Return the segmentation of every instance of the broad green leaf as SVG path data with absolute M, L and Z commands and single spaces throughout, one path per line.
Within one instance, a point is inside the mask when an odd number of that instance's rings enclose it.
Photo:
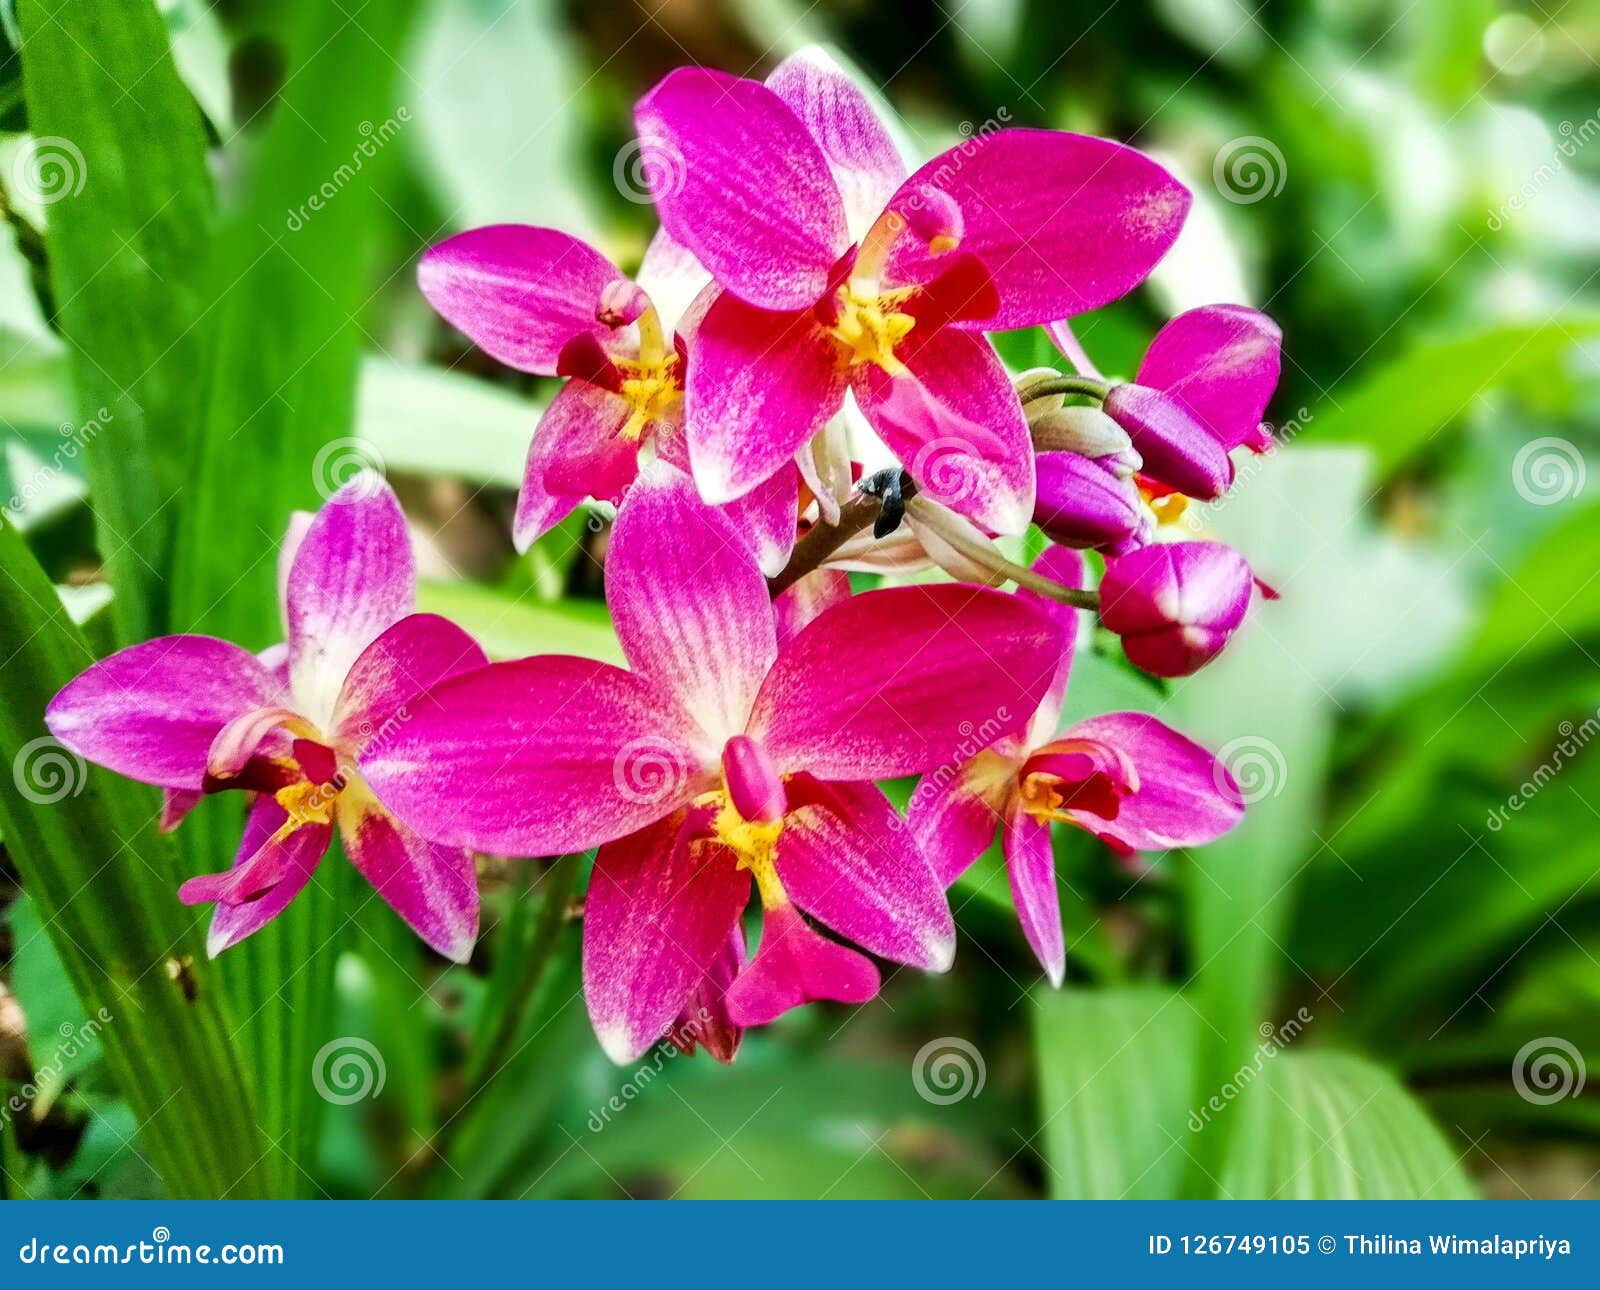
M 10 908 L 9 919 L 12 935 L 11 988 L 22 1008 L 27 1030 L 32 1082 L 38 1091 L 33 1103 L 33 1115 L 41 1117 L 73 1077 L 93 1064 L 100 1056 L 99 1034 L 105 1020 L 87 1015 L 30 898 L 25 895 Z
M 1129 986 L 1099 990 L 1039 988 L 1033 995 L 1033 1021 L 1041 1126 L 1037 1143 L 1047 1167 L 1050 1195 L 1064 1199 L 1168 1199 L 1178 1194 L 1193 1139 L 1189 1124 L 1198 1013 L 1178 992 L 1155 986 Z
M 164 623 L 165 581 L 196 398 L 196 378 L 208 343 L 203 283 L 212 235 L 212 200 L 200 114 L 172 63 L 166 27 L 150 0 L 107 5 L 96 0 L 19 0 L 24 80 L 36 162 L 50 157 L 62 164 L 34 187 L 46 200 L 51 284 L 72 359 L 75 417 L 85 444 L 100 550 L 118 594 L 115 609 L 125 642 L 156 635 Z
M 1303 429 L 1318 440 L 1362 443 L 1373 451 L 1380 475 L 1388 475 L 1460 418 L 1480 395 L 1498 386 L 1543 387 L 1542 396 L 1572 379 L 1578 347 L 1600 335 L 1600 318 L 1580 314 L 1532 323 L 1497 324 L 1453 339 L 1424 341 L 1347 388 L 1341 388 L 1327 407 L 1315 408 Z
M 175 626 L 261 648 L 281 638 L 275 579 L 276 550 L 294 509 L 315 509 L 361 460 L 353 421 L 358 364 L 365 341 L 359 318 L 373 291 L 365 250 L 379 210 L 382 175 L 398 158 L 408 115 L 394 98 L 395 59 L 412 6 L 397 0 L 371 0 L 356 21 L 338 6 L 305 1 L 264 10 L 269 36 L 285 49 L 288 71 L 263 136 L 248 138 L 248 200 L 226 219 L 216 252 L 215 299 L 205 326 L 215 339 L 174 581 Z M 339 907 L 349 868 L 336 849 L 324 860 L 313 882 L 272 925 L 223 956 L 222 967 L 245 1028 L 263 1125 L 278 1149 L 269 1156 L 279 1195 L 308 1191 L 321 1100 L 312 1084 L 313 1057 L 333 1034 L 334 964 L 350 925 Z M 237 804 L 211 802 L 193 816 L 182 831 L 195 872 L 220 870 L 230 863 L 241 825 Z
M 1263 1060 L 1259 1076 L 1220 1114 L 1237 1117 L 1239 1122 L 1220 1188 L 1222 1197 L 1240 1199 L 1470 1199 L 1476 1194 L 1456 1151 L 1413 1098 L 1386 1071 L 1364 1059 L 1347 1054 L 1282 1052 Z
M 93 659 L 63 605 L 13 529 L 0 520 L 0 659 L 0 750 L 10 765 L 0 780 L 0 833 L 88 1018 L 102 1023 L 96 1037 L 112 1074 L 143 1129 L 148 1153 L 173 1196 L 252 1196 L 266 1193 L 262 1162 L 269 1149 L 258 1127 L 218 976 L 205 958 L 199 919 L 175 898 L 182 871 L 172 845 L 156 829 L 156 794 L 88 766 L 49 739 L 41 718 L 47 701 Z
M 386 469 L 433 477 L 456 477 L 475 483 L 519 489 L 529 445 L 541 410 L 526 400 L 479 379 L 440 368 L 402 363 L 371 355 L 362 362 L 356 429 Z

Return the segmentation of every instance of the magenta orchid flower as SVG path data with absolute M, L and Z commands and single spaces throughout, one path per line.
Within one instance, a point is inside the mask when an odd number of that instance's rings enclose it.
M 765 84 L 695 67 L 673 71 L 639 102 L 635 117 L 643 149 L 677 164 L 658 166 L 651 187 L 664 227 L 708 269 L 721 288 L 698 327 L 685 395 L 687 449 L 702 496 L 716 503 L 743 496 L 782 468 L 852 392 L 864 415 L 926 493 L 997 534 L 1023 532 L 1034 508 L 1033 455 L 1019 400 L 984 332 L 1045 323 L 1103 305 L 1141 282 L 1174 241 L 1189 206 L 1189 192 L 1150 158 L 1110 141 L 1045 130 L 1007 129 L 972 137 L 910 175 L 863 92 L 825 58 L 808 53 L 786 61 Z
M 338 827 L 352 864 L 426 943 L 449 958 L 465 962 L 477 935 L 478 899 L 473 854 L 465 848 L 428 842 L 376 801 L 355 766 L 359 754 L 382 744 L 417 714 L 414 695 L 444 677 L 487 661 L 473 639 L 441 617 L 414 613 L 415 569 L 403 515 L 391 490 L 377 474 L 364 472 L 341 488 L 307 525 L 291 527 L 280 590 L 288 637 L 282 668 L 219 638 L 175 635 L 126 648 L 87 669 L 52 700 L 45 717 L 52 734 L 76 753 L 129 778 L 162 787 L 168 795 L 166 815 L 204 793 L 239 787 L 255 794 L 241 844 L 229 872 L 190 879 L 178 892 L 184 903 L 215 903 L 207 950 L 214 956 L 272 921 L 308 882 Z
M 530 446 L 513 528 L 513 542 L 523 552 L 588 497 L 616 503 L 638 474 L 642 452 L 688 468 L 681 429 L 684 380 L 695 308 L 676 318 L 666 309 L 683 307 L 685 297 L 710 280 L 689 253 L 662 233 L 651 243 L 636 283 L 589 245 L 555 229 L 502 224 L 466 231 L 428 250 L 418 267 L 421 290 L 437 311 L 494 358 L 523 372 L 570 378 L 547 406 Z M 799 474 L 793 469 L 776 473 L 738 507 L 737 525 L 769 574 L 781 569 L 795 538 Z
M 1227 769 L 1211 754 L 1150 715 L 1119 711 L 1088 718 L 1058 732 L 1070 671 L 1078 612 L 1027 591 L 1015 593 L 1058 615 L 1067 643 L 1046 695 L 1023 732 L 1005 737 L 960 766 L 944 768 L 923 778 L 912 795 L 907 825 L 944 882 L 952 883 L 991 845 L 998 823 L 1014 902 L 1024 935 L 1053 984 L 1060 985 L 1065 971 L 1065 948 L 1050 828 L 1057 821 L 1085 829 L 1121 855 L 1203 844 L 1227 832 L 1243 815 L 1243 801 Z M 1081 586 L 1082 558 L 1075 552 L 1053 547 L 1036 562 L 1036 570 L 1068 586 Z
M 716 1042 L 731 1055 L 726 1028 L 758 1025 L 810 1000 L 865 1001 L 878 991 L 879 975 L 871 959 L 815 931 L 805 914 L 878 957 L 939 971 L 952 959 L 954 930 L 943 888 L 873 780 L 925 770 L 950 756 L 973 726 L 1002 712 L 1030 712 L 1045 691 L 1062 643 L 1057 623 L 1011 596 L 955 584 L 896 588 L 841 599 L 827 581 L 791 611 L 783 645 L 766 584 L 723 513 L 705 505 L 688 476 L 657 462 L 629 492 L 620 509 L 606 560 L 608 601 L 631 671 L 588 659 L 550 655 L 494 665 L 444 681 L 425 694 L 413 720 L 362 758 L 361 772 L 388 806 L 444 842 L 510 854 L 548 855 L 599 847 L 583 916 L 587 1007 L 603 1048 L 618 1063 L 630 1061 L 664 1036 L 680 1043 L 700 1006 L 723 1018 Z M 760 943 L 750 962 L 734 942 L 753 882 L 765 915 Z

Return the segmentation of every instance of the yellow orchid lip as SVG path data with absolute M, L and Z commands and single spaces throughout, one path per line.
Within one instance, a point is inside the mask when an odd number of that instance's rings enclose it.
M 907 367 L 895 354 L 896 346 L 912 331 L 916 321 L 913 316 L 896 308 L 915 290 L 909 288 L 869 294 L 853 281 L 841 288 L 838 299 L 839 313 L 827 331 L 846 348 L 849 365 L 875 364 L 892 377 L 906 374 Z
M 618 360 L 616 364 L 622 375 L 618 391 L 630 406 L 630 413 L 619 433 L 620 438 L 637 442 L 650 425 L 664 419 L 682 401 L 683 391 L 678 375 L 679 360 L 677 353 L 667 353 L 650 360 Z

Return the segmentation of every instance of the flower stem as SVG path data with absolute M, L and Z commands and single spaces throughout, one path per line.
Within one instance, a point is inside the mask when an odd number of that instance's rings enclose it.
M 505 1064 L 522 1026 L 529 1003 L 535 993 L 558 940 L 581 861 L 581 855 L 567 855 L 556 859 L 543 876 L 544 894 L 515 982 L 488 1038 L 477 1050 L 468 1069 L 463 1109 L 477 1097 Z M 515 955 L 517 948 L 508 946 L 507 951 Z
M 1020 586 L 1069 606 L 1098 611 L 1100 600 L 1097 592 L 1068 587 L 1009 560 L 988 540 L 974 540 L 961 526 L 945 523 L 942 508 L 924 498 L 914 497 L 907 501 L 906 508 L 911 517 L 965 556 Z
M 1064 375 L 1028 383 L 1021 392 L 1024 402 L 1046 397 L 1073 395 L 1083 395 L 1103 402 L 1111 387 L 1110 383 L 1104 380 L 1078 375 Z
M 832 525 L 820 522 L 797 541 L 786 568 L 768 581 L 770 593 L 774 599 L 821 565 L 850 539 L 873 525 L 882 510 L 884 499 L 882 495 L 857 489 L 842 507 L 838 523 Z M 915 485 L 908 476 L 902 475 L 899 496 L 906 500 L 915 495 Z

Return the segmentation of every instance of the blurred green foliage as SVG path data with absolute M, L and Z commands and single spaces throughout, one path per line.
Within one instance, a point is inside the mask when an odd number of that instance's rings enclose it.
M 1078 661 L 1071 710 L 1144 708 L 1247 760 L 1256 796 L 1244 827 L 1215 846 L 1127 869 L 1082 837 L 1058 839 L 1071 980 L 1052 995 L 1021 941 L 995 855 L 953 889 L 963 949 L 947 978 L 894 974 L 882 1001 L 858 1010 L 813 1007 L 749 1038 L 731 1070 L 665 1049 L 628 1071 L 611 1068 L 591 1039 L 577 986 L 577 924 L 565 925 L 491 1080 L 474 1070 L 537 941 L 532 921 L 551 876 L 543 862 L 486 865 L 484 943 L 467 969 L 435 961 L 330 861 L 314 900 L 220 964 L 231 1049 L 268 1140 L 265 1187 L 307 1195 L 1057 1196 L 1595 1194 L 1600 1118 L 1579 1080 L 1551 1098 L 1535 1056 L 1553 1051 L 1573 1075 L 1600 1060 L 1600 753 L 1587 748 L 1600 710 L 1600 504 L 1587 480 L 1600 408 L 1600 13 L 1484 0 L 1150 0 L 1146 2 L 693 0 L 672 6 L 473 0 L 340 6 L 162 0 L 160 28 L 72 2 L 81 56 L 28 0 L 0 0 L 9 54 L 0 71 L 0 502 L 97 650 L 158 630 L 214 630 L 260 648 L 273 640 L 272 557 L 290 508 L 315 504 L 318 450 L 350 442 L 382 459 L 420 530 L 426 607 L 456 617 L 500 656 L 557 651 L 616 657 L 598 578 L 604 524 L 577 516 L 519 560 L 508 546 L 510 503 L 547 384 L 501 370 L 435 319 L 413 287 L 420 250 L 458 228 L 499 220 L 558 225 L 635 264 L 653 225 L 626 168 L 632 100 L 670 67 L 691 60 L 753 75 L 813 39 L 833 43 L 885 91 L 914 153 L 928 156 L 990 121 L 1104 133 L 1155 152 L 1197 192 L 1190 231 L 1148 286 L 1076 328 L 1102 369 L 1127 374 L 1161 319 L 1195 304 L 1234 299 L 1268 310 L 1285 328 L 1285 376 L 1270 411 L 1284 449 L 1241 467 L 1237 491 L 1201 516 L 1280 591 L 1214 669 L 1162 688 L 1127 671 L 1112 644 Z M 149 1194 L 202 1187 L 171 1171 L 120 1056 L 75 1055 L 57 1096 L 3 1123 L 0 1177 L 10 1195 Z M 63 993 L 51 899 L 10 866 L 28 895 L 3 901 L 5 983 L 0 1073 L 17 1088 L 53 1061 L 51 1034 L 91 1011 Z M 385 1090 L 373 1100 L 327 1107 L 311 1092 L 311 1055 L 340 1036 L 365 1036 L 384 1058 Z M 213 868 L 235 820 L 218 805 L 178 834 L 187 872 Z M 952 1100 L 927 1083 L 941 1052 L 966 1065 L 969 1087 Z M 36 165 L 45 139 L 70 142 L 66 197 Z M 40 733 L 41 694 L 6 691 L 18 737 Z M 1050 360 L 1040 335 L 999 338 L 1015 367 Z M 164 917 L 193 938 L 199 916 L 175 903 Z

